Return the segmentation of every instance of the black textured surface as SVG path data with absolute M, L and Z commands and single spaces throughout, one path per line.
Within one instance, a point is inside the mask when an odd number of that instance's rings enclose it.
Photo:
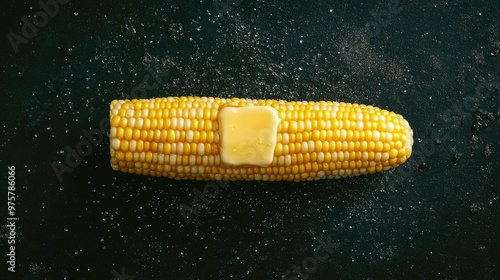
M 500 6 L 492 1 L 476 1 L 472 4 L 437 1 L 400 1 L 399 6 L 388 0 L 357 3 L 349 1 L 142 1 L 89 3 L 75 0 L 60 6 L 56 14 L 15 52 L 7 37 L 10 32 L 22 35 L 22 18 L 42 10 L 35 1 L 3 2 L 1 29 L 1 113 L 3 141 L 0 145 L 3 186 L 7 183 L 7 166 L 16 166 L 16 234 L 16 273 L 7 272 L 8 228 L 2 226 L 0 279 L 133 279 L 194 279 L 282 279 L 301 279 L 292 270 L 293 266 L 301 267 L 302 279 L 500 279 L 500 28 L 498 21 Z M 181 203 L 191 207 L 196 188 L 202 191 L 208 182 L 179 181 L 124 174 L 110 170 L 108 141 L 105 137 L 59 181 L 52 164 L 66 164 L 67 146 L 75 150 L 84 138 L 83 130 L 99 129 L 99 123 L 108 117 L 110 100 L 121 98 L 194 95 L 302 100 L 334 100 L 375 105 L 402 114 L 412 125 L 415 136 L 414 154 L 407 164 L 393 171 L 364 177 L 299 183 L 277 182 L 233 182 L 218 187 L 220 192 L 186 222 L 179 209 Z M 7 221 L 7 187 L 3 187 L 0 206 L 2 224 Z M 375 26 L 372 11 L 391 14 Z M 363 28 L 368 24 L 381 29 L 370 38 Z M 320 240 L 329 244 L 315 255 Z

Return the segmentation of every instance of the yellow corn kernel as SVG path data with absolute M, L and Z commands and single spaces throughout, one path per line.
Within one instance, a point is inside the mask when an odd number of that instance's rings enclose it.
M 111 165 L 114 170 L 143 175 L 162 176 L 178 179 L 207 180 L 285 180 L 294 181 L 355 176 L 372 173 L 399 166 L 409 158 L 412 152 L 413 133 L 408 123 L 401 115 L 371 106 L 338 102 L 322 101 L 318 102 L 244 99 L 233 98 L 229 99 L 204 97 L 168 97 L 152 99 L 112 100 L 110 107 L 110 137 Z M 264 106 L 275 110 L 278 121 L 274 146 L 268 149 L 272 154 L 272 160 L 266 161 L 266 166 L 249 164 L 241 165 L 228 164 L 221 155 L 226 151 L 222 145 L 221 120 L 219 114 L 224 107 L 245 107 L 247 106 Z M 270 135 L 265 134 L 248 137 L 249 144 L 270 145 L 266 142 Z M 244 127 L 249 123 L 240 121 L 235 124 Z M 251 159 L 246 163 L 252 163 Z

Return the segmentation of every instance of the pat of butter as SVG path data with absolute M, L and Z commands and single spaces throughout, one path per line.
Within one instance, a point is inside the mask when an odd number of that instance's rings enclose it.
M 250 165 L 264 167 L 272 163 L 274 156 L 274 150 L 276 145 L 278 125 L 280 121 L 277 111 L 274 108 L 266 106 L 248 106 L 244 107 L 225 107 L 221 109 L 218 116 L 219 120 L 220 146 L 220 154 L 222 162 L 229 165 Z

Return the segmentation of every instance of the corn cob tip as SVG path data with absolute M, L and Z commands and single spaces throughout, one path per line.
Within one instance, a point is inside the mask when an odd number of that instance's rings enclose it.
M 404 119 L 403 118 L 406 129 L 406 134 L 408 138 L 408 140 L 405 145 L 405 148 L 407 152 L 407 159 L 411 156 L 412 152 L 412 147 L 414 142 L 413 135 L 413 131 L 411 127 L 406 119 Z

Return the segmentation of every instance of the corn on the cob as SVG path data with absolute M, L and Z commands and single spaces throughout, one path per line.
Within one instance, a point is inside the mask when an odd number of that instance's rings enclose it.
M 110 107 L 110 141 L 111 165 L 113 169 L 131 173 L 167 177 L 178 179 L 210 180 L 287 180 L 294 181 L 344 177 L 372 173 L 398 166 L 408 159 L 412 151 L 413 133 L 407 121 L 400 115 L 371 106 L 324 101 L 316 102 L 242 99 L 234 98 L 229 99 L 205 97 L 169 97 L 164 98 L 133 100 L 113 100 Z M 238 116 L 226 108 L 236 109 L 253 107 L 261 109 Z M 230 160 L 231 156 L 236 156 L 236 161 Z M 240 139 L 246 139 L 238 146 Z

